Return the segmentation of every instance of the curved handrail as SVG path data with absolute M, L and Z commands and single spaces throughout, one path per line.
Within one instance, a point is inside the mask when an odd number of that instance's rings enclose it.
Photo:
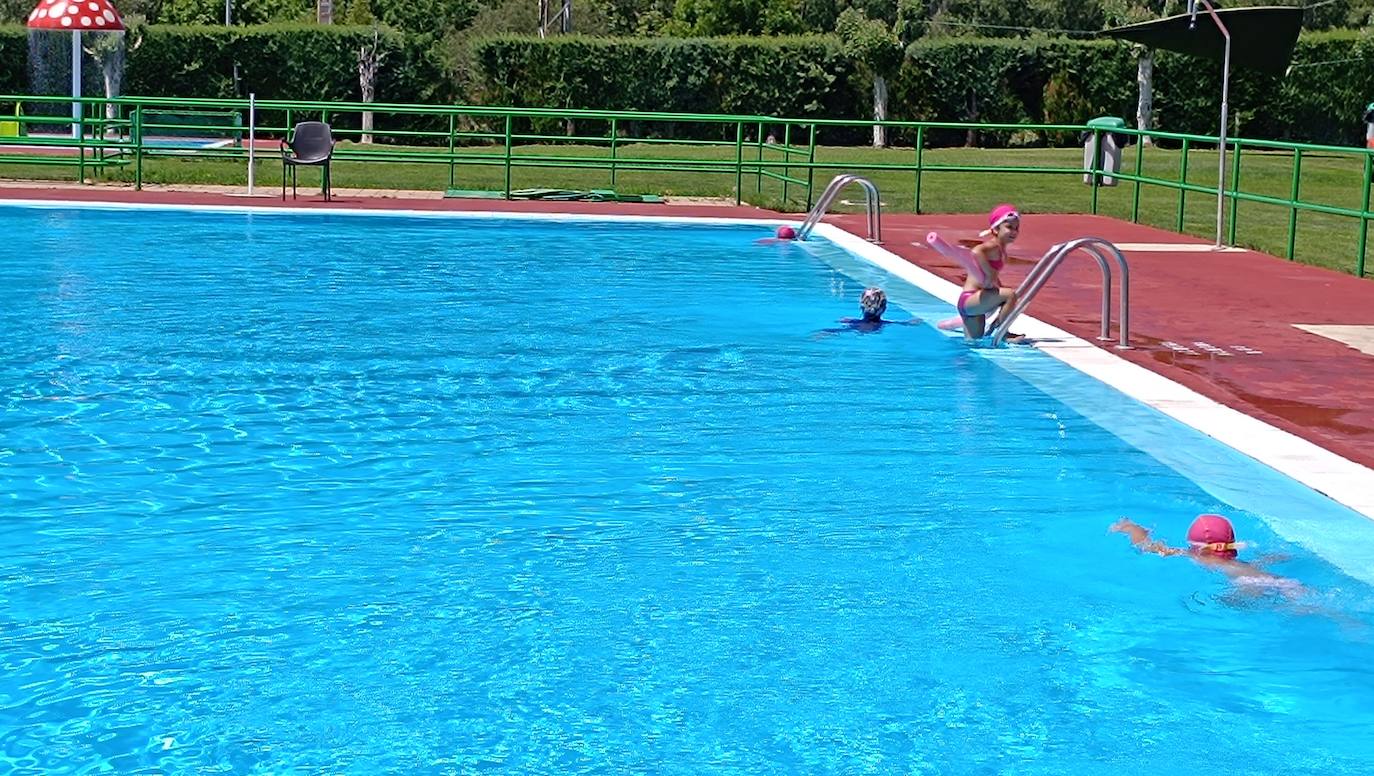
M 1017 289 L 1018 303 L 1007 315 L 1000 317 L 992 333 L 992 344 L 999 345 L 1005 338 L 1012 322 L 1024 311 L 1068 254 L 1080 249 L 1092 256 L 1103 273 L 1102 323 L 1099 340 L 1110 341 L 1111 308 L 1110 304 L 1112 272 L 1108 258 L 1117 265 L 1121 277 L 1119 300 L 1120 310 L 1119 349 L 1129 349 L 1129 269 L 1124 254 L 1112 243 L 1102 238 L 1083 237 L 1051 247 L 1026 277 Z
M 869 179 L 853 174 L 843 174 L 835 177 L 827 186 L 797 232 L 797 240 L 805 240 L 826 212 L 835 198 L 843 188 L 851 183 L 857 183 L 864 189 L 865 195 L 869 241 L 879 245 L 882 241 L 881 236 L 880 211 L 881 206 L 878 189 Z

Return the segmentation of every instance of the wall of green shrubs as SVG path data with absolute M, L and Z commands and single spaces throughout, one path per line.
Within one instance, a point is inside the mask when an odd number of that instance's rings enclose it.
M 500 36 L 474 41 L 463 61 L 447 61 L 435 36 L 408 35 L 388 30 L 381 35 L 385 58 L 377 91 L 379 101 L 774 115 L 792 117 L 865 118 L 869 110 L 869 83 L 831 37 L 669 39 Z M 1098 115 L 1134 116 L 1136 60 L 1130 47 L 1110 41 L 950 38 L 921 40 L 911 46 L 899 71 L 889 78 L 891 118 L 907 120 L 1076 123 Z M 229 97 L 253 92 L 265 99 L 358 100 L 357 49 L 372 38 L 369 26 L 266 25 L 238 27 L 152 26 L 127 58 L 124 93 L 159 96 Z M 1305 34 L 1298 44 L 1291 72 L 1285 79 L 1237 70 L 1232 81 L 1231 110 L 1243 136 L 1361 145 L 1363 106 L 1374 99 L 1374 40 L 1353 31 Z M 1219 108 L 1220 65 L 1161 52 L 1155 61 L 1155 125 L 1173 131 L 1215 134 Z M 29 92 L 27 32 L 21 27 L 0 27 L 0 92 Z M 1069 141 L 1068 137 L 972 137 L 959 131 L 929 134 L 939 144 Z M 682 137 L 720 131 L 707 127 L 655 125 L 650 131 Z M 866 133 L 828 130 L 824 142 L 863 142 Z M 895 142 L 912 140 L 898 133 Z

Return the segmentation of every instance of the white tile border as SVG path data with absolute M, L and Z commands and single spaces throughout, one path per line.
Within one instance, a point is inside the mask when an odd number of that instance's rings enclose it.
M 1016 327 L 1036 342 L 1036 349 L 1144 404 L 1256 460 L 1368 518 L 1374 519 L 1374 471 L 1351 461 L 1302 438 L 1226 406 L 1050 324 L 1022 314 Z M 959 287 L 873 244 L 831 225 L 819 224 L 815 231 L 839 246 L 951 305 L 957 298 Z
M 1024 314 L 1018 318 L 1018 328 L 1035 341 L 1038 350 L 1140 402 L 1256 460 L 1368 518 L 1374 520 L 1374 471 L 1337 455 L 1313 443 L 1226 406 L 1051 325 Z M 799 223 L 786 217 L 754 218 L 535 213 L 523 212 L 277 207 L 83 201 L 0 199 L 0 205 L 56 209 L 65 208 L 155 210 L 298 215 L 391 216 L 493 220 L 533 220 L 575 222 L 625 222 L 773 226 Z M 814 233 L 953 306 L 959 287 L 863 239 L 830 224 L 819 223 Z

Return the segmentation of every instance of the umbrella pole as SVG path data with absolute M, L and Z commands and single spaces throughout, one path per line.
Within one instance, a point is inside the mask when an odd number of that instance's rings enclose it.
M 72 107 L 72 122 L 71 134 L 73 138 L 79 139 L 82 135 L 80 123 L 82 112 L 81 99 L 82 62 L 81 31 L 72 31 L 72 78 L 71 82 L 73 102 Z
M 1217 14 L 1210 0 L 1194 0 L 1202 5 L 1224 38 L 1223 75 L 1221 101 L 1221 114 L 1218 138 L 1219 144 L 1219 156 L 1215 248 L 1222 248 L 1225 193 L 1225 179 L 1227 148 L 1227 129 L 1229 106 L 1229 88 L 1231 37 L 1228 29 Z M 1190 1 L 1189 10 L 1196 17 L 1196 4 Z
M 1218 201 L 1217 206 L 1215 247 L 1219 248 L 1223 246 L 1223 228 L 1227 147 L 1228 106 L 1231 39 L 1226 27 L 1220 26 L 1225 38 L 1223 68 L 1222 94 L 1219 139 Z

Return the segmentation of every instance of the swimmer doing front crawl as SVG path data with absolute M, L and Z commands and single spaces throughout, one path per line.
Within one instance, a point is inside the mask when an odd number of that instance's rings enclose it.
M 1183 556 L 1190 557 L 1204 567 L 1222 572 L 1236 583 L 1255 592 L 1277 591 L 1292 599 L 1305 591 L 1303 586 L 1295 580 L 1279 576 L 1238 559 L 1238 551 L 1245 545 L 1236 542 L 1234 528 L 1229 520 L 1217 514 L 1204 514 L 1198 516 L 1189 527 L 1187 535 L 1188 548 L 1175 548 L 1151 537 L 1150 530 L 1124 517 L 1110 526 L 1110 531 L 1125 534 L 1139 551 L 1164 556 Z

